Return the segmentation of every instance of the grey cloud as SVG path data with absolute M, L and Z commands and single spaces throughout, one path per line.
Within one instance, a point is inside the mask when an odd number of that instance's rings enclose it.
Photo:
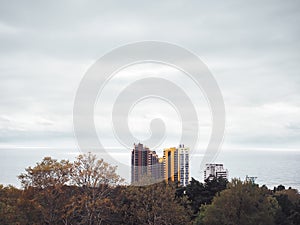
M 31 133 L 19 132 L 15 135 L 5 126 L 9 121 L 5 120 L 5 116 L 10 115 L 25 121 L 35 116 L 41 115 L 55 124 L 64 120 L 71 121 L 73 100 L 80 80 L 88 66 L 99 57 L 115 47 L 129 42 L 147 39 L 161 40 L 178 44 L 189 49 L 199 55 L 212 71 L 217 80 L 224 95 L 228 117 L 240 118 L 238 107 L 244 107 L 250 110 L 256 107 L 283 102 L 291 106 L 300 108 L 300 78 L 299 74 L 300 46 L 299 38 L 300 4 L 297 0 L 287 1 L 271 0 L 244 2 L 231 0 L 214 2 L 198 1 L 187 2 L 183 1 L 146 2 L 132 1 L 62 1 L 58 2 L 52 1 L 43 2 L 37 1 L 1 1 L 0 6 L 0 118 L 0 122 L 3 126 L 1 142 L 13 142 L 19 139 L 26 138 L 46 139 L 47 136 L 55 138 L 52 130 L 46 131 L 41 136 L 37 130 Z M 242 127 L 250 121 L 255 124 L 260 124 L 253 115 L 244 112 L 241 125 L 229 120 L 228 125 L 234 127 L 234 131 L 229 129 L 226 141 L 232 144 L 252 146 L 258 143 L 267 145 L 273 141 L 285 143 L 293 142 L 299 147 L 296 137 L 298 123 L 290 111 L 280 113 L 282 117 L 293 117 L 289 126 L 285 127 L 286 121 L 276 121 L 290 131 L 281 138 L 271 132 L 272 128 L 267 125 L 263 127 L 265 134 L 251 135 Z M 57 140 L 62 136 L 70 136 L 71 132 L 69 127 L 58 131 Z M 268 120 L 275 121 L 273 117 Z
M 8 42 L 6 46 L 14 45 L 21 49 L 48 52 L 57 56 L 67 54 L 72 58 L 79 55 L 86 56 L 94 53 L 95 48 L 100 51 L 104 51 L 123 43 L 141 39 L 159 39 L 181 43 L 195 51 L 217 54 L 226 52 L 235 53 L 247 48 L 247 54 L 251 53 L 257 55 L 257 50 L 262 49 L 274 50 L 289 41 L 297 41 L 296 37 L 299 32 L 298 24 L 299 16 L 297 9 L 299 5 L 297 1 L 286 2 L 276 1 L 254 1 L 242 4 L 238 1 L 228 1 L 226 4 L 222 3 L 216 4 L 198 1 L 191 5 L 180 1 L 176 3 L 168 1 L 156 8 L 154 3 L 142 4 L 137 2 L 127 3 L 121 3 L 101 1 L 93 1 L 86 3 L 79 1 L 71 4 L 47 2 L 46 5 L 37 2 L 25 4 L 7 2 L 2 7 L 2 19 L 5 23 L 14 27 L 20 27 L 25 31 L 21 38 L 11 38 L 3 40 Z M 103 46 L 104 40 L 107 44 Z
M 300 123 L 293 123 L 295 124 L 290 124 L 286 125 L 286 128 L 291 130 L 296 133 L 300 134 Z

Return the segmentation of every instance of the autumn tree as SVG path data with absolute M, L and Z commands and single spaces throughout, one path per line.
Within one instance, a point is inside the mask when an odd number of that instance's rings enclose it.
M 122 205 L 122 209 L 121 212 L 123 220 L 123 224 L 147 224 L 151 225 L 160 224 L 188 224 L 190 221 L 190 217 L 191 211 L 183 206 L 185 200 L 181 198 L 176 198 L 175 194 L 176 192 L 175 186 L 163 182 L 159 183 L 145 186 L 130 186 L 125 189 L 123 193 L 123 197 L 121 201 Z
M 16 224 L 25 222 L 25 219 L 23 214 L 19 211 L 18 206 L 18 201 L 19 197 L 21 194 L 21 190 L 18 189 L 12 186 L 9 186 L 5 187 L 2 185 L 0 185 L 0 224 L 3 225 Z
M 21 183 L 24 188 L 30 187 L 34 187 L 42 189 L 49 187 L 62 186 L 68 183 L 70 179 L 72 164 L 68 161 L 64 160 L 58 161 L 49 157 L 45 157 L 40 163 L 36 163 L 36 167 L 29 167 L 25 169 L 26 173 L 23 173 L 17 177 L 20 179 Z
M 59 224 L 62 219 L 63 214 L 63 210 L 65 206 L 66 202 L 66 197 L 63 189 L 65 185 L 67 185 L 70 180 L 72 165 L 69 161 L 64 160 L 58 161 L 49 157 L 45 157 L 42 162 L 38 163 L 33 167 L 29 167 L 25 169 L 26 172 L 18 176 L 24 189 L 23 195 L 26 195 L 26 198 L 23 198 L 23 204 L 27 204 L 26 203 L 25 199 L 32 202 L 34 209 L 39 211 L 42 216 L 43 223 L 48 224 Z
M 96 155 L 89 153 L 87 154 L 79 155 L 73 164 L 70 183 L 77 188 L 77 194 L 73 195 L 67 207 L 66 217 L 64 219 L 69 221 L 76 220 L 76 224 L 111 224 L 116 206 L 112 203 L 111 196 L 113 190 L 117 185 L 122 184 L 123 180 L 116 172 L 117 167 L 107 163 L 102 159 L 97 159 Z

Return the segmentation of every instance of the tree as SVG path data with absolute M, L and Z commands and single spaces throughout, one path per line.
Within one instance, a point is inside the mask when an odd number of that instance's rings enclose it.
M 206 204 L 210 204 L 214 196 L 221 191 L 225 189 L 228 183 L 227 179 L 225 179 L 221 177 L 217 178 L 215 178 L 211 180 L 207 179 L 204 184 L 192 178 L 191 182 L 185 187 L 178 188 L 177 190 L 177 194 L 178 196 L 182 196 L 186 195 L 188 198 L 190 207 L 193 210 L 195 217 L 198 213 L 201 205 Z
M 209 179 L 205 180 L 205 189 L 208 193 L 207 198 L 205 202 L 205 204 L 210 204 L 212 200 L 215 195 L 223 190 L 225 190 L 227 186 L 228 182 L 228 180 L 222 177 L 214 177 L 213 179 Z
M 17 177 L 20 179 L 21 183 L 24 188 L 30 187 L 34 187 L 42 189 L 49 187 L 53 187 L 62 186 L 68 183 L 70 179 L 72 164 L 68 161 L 64 160 L 58 161 L 49 157 L 45 157 L 41 163 L 37 163 L 35 167 L 29 167 L 25 169 L 26 173 L 23 173 Z
M 300 195 L 297 190 L 293 189 L 278 188 L 274 188 L 275 191 L 274 196 L 277 200 L 279 204 L 280 208 L 280 210 L 277 214 L 276 219 L 276 224 L 285 225 L 295 225 L 300 224 Z
M 115 207 L 112 203 L 110 195 L 115 186 L 122 183 L 123 179 L 116 174 L 116 167 L 110 165 L 102 159 L 98 160 L 95 155 L 88 153 L 89 154 L 79 155 L 73 163 L 65 160 L 59 161 L 50 157 L 46 157 L 34 167 L 27 167 L 26 173 L 22 173 L 19 177 L 23 186 L 26 197 L 22 204 L 28 207 L 27 201 L 31 201 L 34 208 L 42 215 L 41 222 L 47 224 L 69 224 L 74 221 L 77 224 L 98 224 L 108 222 L 112 218 L 111 214 L 113 213 Z
M 1 225 L 5 225 L 23 223 L 25 222 L 24 216 L 18 209 L 18 199 L 21 194 L 21 191 L 16 188 L 12 186 L 9 186 L 5 187 L 2 185 L 0 185 L 0 223 Z
M 146 186 L 130 186 L 123 190 L 123 196 L 121 199 L 122 206 L 121 213 L 123 220 L 123 224 L 147 224 L 151 225 L 160 224 L 188 224 L 190 221 L 190 216 L 191 212 L 188 208 L 184 208 L 183 203 L 184 199 L 176 198 L 175 195 L 176 190 L 174 185 L 167 184 L 163 182 L 158 183 Z
M 89 153 L 87 154 L 79 155 L 73 164 L 70 183 L 77 188 L 76 195 L 73 195 L 68 205 L 64 220 L 67 221 L 71 221 L 75 219 L 77 224 L 109 224 L 113 218 L 112 214 L 113 214 L 116 208 L 112 202 L 111 197 L 113 190 L 117 185 L 122 184 L 123 180 L 116 172 L 117 167 L 109 165 L 102 159 L 97 159 L 96 155 Z
M 50 157 L 46 157 L 39 163 L 37 163 L 35 167 L 29 167 L 25 169 L 26 173 L 23 173 L 18 177 L 21 181 L 22 185 L 24 188 L 24 195 L 26 195 L 26 200 L 29 201 L 33 202 L 34 209 L 38 211 L 42 215 L 42 219 L 43 223 L 48 224 L 60 224 L 59 222 L 62 220 L 63 210 L 66 204 L 66 197 L 64 193 L 64 188 L 70 180 L 72 165 L 69 161 L 64 160 L 58 161 Z M 22 202 L 26 205 L 26 201 Z
M 275 186 L 274 188 L 274 192 L 279 191 L 285 190 L 285 186 L 281 185 L 278 185 L 277 189 Z
M 264 225 L 268 225 L 275 224 L 274 221 L 275 215 L 279 208 L 278 203 L 275 198 L 274 198 L 268 194 L 268 190 L 264 188 L 259 188 L 258 185 L 254 184 L 250 182 L 243 182 L 235 178 L 227 187 L 229 188 L 219 193 L 221 194 L 215 196 L 213 200 L 211 205 L 203 206 L 202 207 L 196 224 L 215 225 L 236 225 L 234 224 L 243 225 L 255 225 L 259 224 Z

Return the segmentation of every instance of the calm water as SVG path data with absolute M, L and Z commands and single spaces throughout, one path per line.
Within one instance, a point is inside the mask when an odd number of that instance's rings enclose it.
M 230 178 L 236 177 L 245 180 L 246 175 L 258 177 L 256 181 L 259 184 L 264 184 L 271 188 L 280 184 L 300 190 L 300 152 L 284 151 L 224 151 L 220 153 L 215 161 L 217 163 L 223 163 L 225 168 L 229 170 L 229 174 Z M 77 151 L 64 150 L 34 149 L 0 149 L 0 183 L 7 185 L 7 184 L 11 184 L 15 186 L 20 186 L 17 176 L 28 166 L 33 166 L 45 156 L 51 156 L 57 159 L 68 159 L 73 160 L 80 153 Z M 203 178 L 203 174 L 200 170 L 199 166 L 202 156 L 193 156 L 191 162 L 191 175 L 202 182 Z M 118 156 L 121 161 L 129 164 L 130 160 L 130 153 L 123 153 Z M 118 171 L 121 176 L 126 178 L 129 183 L 130 171 L 130 167 L 126 170 Z
M 252 176 L 256 176 L 257 178 L 256 182 L 261 185 L 264 184 L 271 188 L 280 184 L 282 184 L 287 187 L 291 187 L 296 188 L 300 191 L 300 152 L 284 151 L 247 151 L 239 152 L 233 151 L 228 153 L 226 152 L 221 152 L 217 159 L 218 162 L 222 162 L 226 167 L 229 171 L 229 175 L 231 178 L 235 177 L 239 177 L 242 179 L 244 179 L 246 175 Z

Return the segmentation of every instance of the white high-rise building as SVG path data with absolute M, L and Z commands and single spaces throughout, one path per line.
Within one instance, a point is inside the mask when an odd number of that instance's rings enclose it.
M 221 177 L 227 179 L 228 179 L 228 170 L 226 169 L 224 169 L 223 164 L 206 164 L 206 169 L 204 171 L 204 180 L 209 179 L 211 179 Z
M 190 180 L 189 155 L 189 148 L 184 146 L 182 143 L 178 148 L 179 160 L 179 179 L 180 183 L 182 186 L 186 186 L 189 182 Z

